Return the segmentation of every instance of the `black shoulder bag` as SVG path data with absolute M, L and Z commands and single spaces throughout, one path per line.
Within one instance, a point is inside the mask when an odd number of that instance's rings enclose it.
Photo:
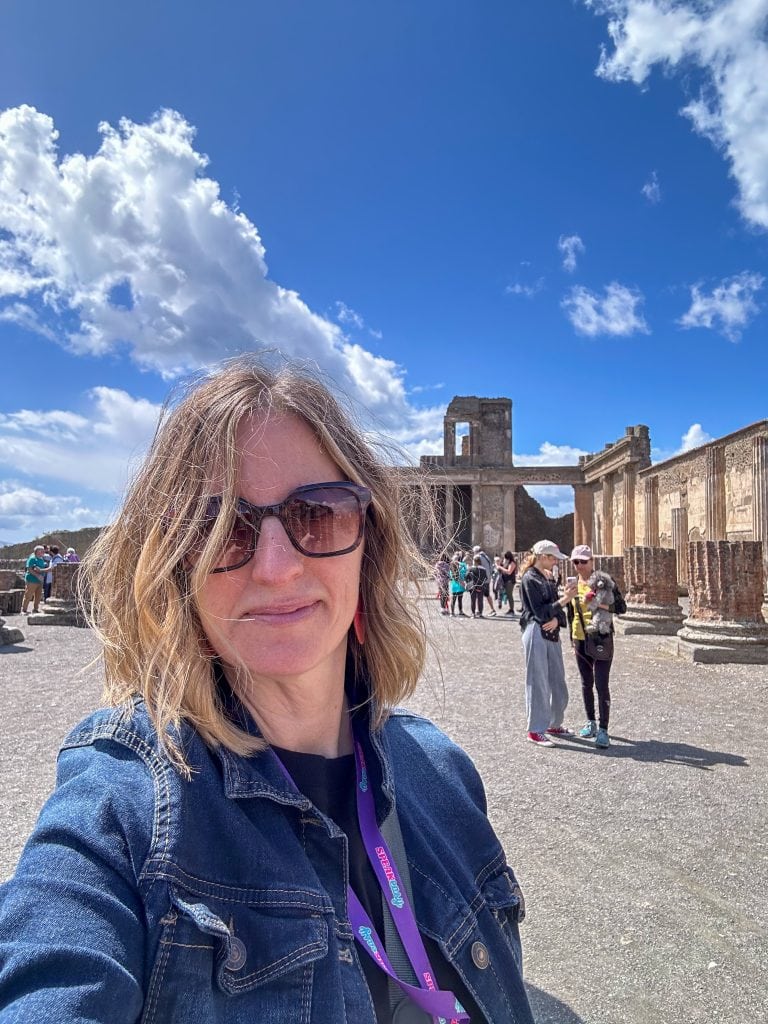
M 575 600 L 576 609 L 584 636 L 584 655 L 594 661 L 612 661 L 614 650 L 613 638 L 611 634 L 604 635 L 587 633 L 584 618 L 578 596 Z

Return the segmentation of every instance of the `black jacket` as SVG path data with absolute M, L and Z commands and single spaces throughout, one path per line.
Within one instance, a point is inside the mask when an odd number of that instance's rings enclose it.
M 541 625 L 555 617 L 562 628 L 566 626 L 566 612 L 559 603 L 557 587 L 553 580 L 545 576 L 534 566 L 525 572 L 521 579 L 521 587 L 522 611 L 520 619 L 520 624 L 522 631 L 533 619 Z

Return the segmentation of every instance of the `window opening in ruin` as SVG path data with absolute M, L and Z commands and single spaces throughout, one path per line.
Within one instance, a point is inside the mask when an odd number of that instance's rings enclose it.
M 554 541 L 564 553 L 569 554 L 573 546 L 574 494 L 573 487 L 569 485 L 530 485 L 517 488 L 515 504 L 515 529 L 516 539 L 515 550 L 520 551 L 528 551 L 536 541 L 544 538 Z
M 457 457 L 468 456 L 470 451 L 470 424 L 467 422 L 461 422 L 455 424 L 455 454 Z

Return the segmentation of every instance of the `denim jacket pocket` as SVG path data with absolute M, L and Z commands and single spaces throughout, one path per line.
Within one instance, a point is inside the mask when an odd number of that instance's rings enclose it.
M 525 903 L 522 890 L 511 868 L 507 865 L 501 872 L 483 883 L 481 890 L 483 901 L 494 917 L 514 955 L 518 967 L 522 972 L 522 952 L 518 926 L 525 918 Z
M 293 913 L 275 900 L 273 904 L 215 900 L 171 887 L 171 908 L 162 921 L 163 929 L 150 983 L 142 1024 L 215 1022 L 245 1024 L 257 1019 L 263 1024 L 310 1023 L 315 963 L 328 954 L 328 924 L 321 913 Z

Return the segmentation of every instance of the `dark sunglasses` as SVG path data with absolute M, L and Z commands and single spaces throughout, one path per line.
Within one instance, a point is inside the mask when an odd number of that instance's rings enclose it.
M 580 565 L 587 564 L 592 560 L 590 559 L 573 559 L 572 561 L 574 565 Z
M 281 502 L 273 505 L 257 506 L 238 498 L 236 513 L 230 534 L 217 557 L 212 573 L 224 572 L 240 568 L 252 558 L 256 548 L 263 519 L 269 515 L 279 519 L 292 545 L 304 556 L 316 558 L 344 555 L 356 549 L 363 539 L 366 513 L 372 499 L 370 489 L 350 482 L 329 482 L 305 485 L 295 489 Z M 201 550 L 222 508 L 221 495 L 209 498 L 199 543 L 194 546 Z

